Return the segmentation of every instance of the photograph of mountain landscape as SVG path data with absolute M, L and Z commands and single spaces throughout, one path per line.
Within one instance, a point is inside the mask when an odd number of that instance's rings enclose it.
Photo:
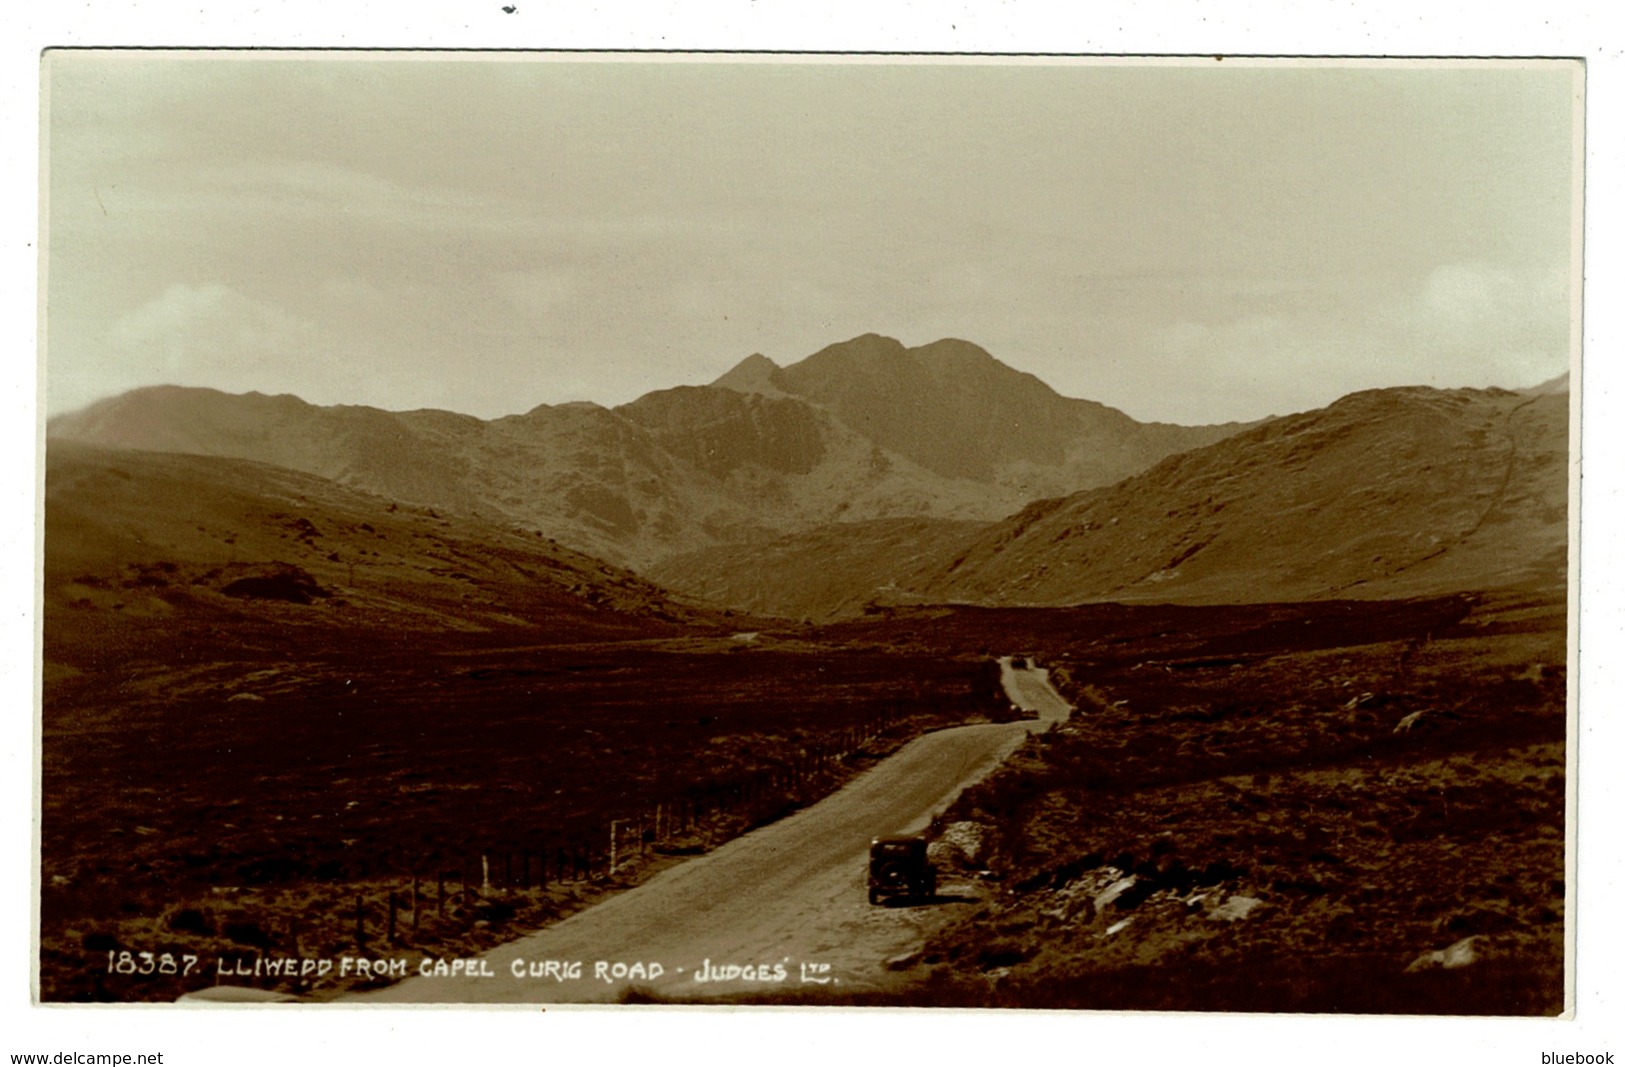
M 63 50 L 43 57 L 45 415 L 36 998 L 42 1002 L 561 1003 L 1027 1008 L 1364 1014 L 1560 1015 L 1572 1001 L 1572 609 L 1583 67 L 1577 61 Z

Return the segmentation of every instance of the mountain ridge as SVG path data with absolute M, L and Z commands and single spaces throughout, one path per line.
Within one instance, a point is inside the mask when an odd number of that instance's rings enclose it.
M 618 563 L 645 567 L 667 557 L 723 543 L 760 541 L 834 521 L 900 518 L 994 519 L 1038 496 L 1114 482 L 1172 452 L 1235 432 L 1233 426 L 1182 428 L 1140 423 L 1094 402 L 1069 400 L 968 342 L 945 340 L 915 349 L 873 334 L 830 346 L 787 368 L 754 354 L 710 385 L 656 390 L 612 409 L 588 401 L 546 406 L 492 420 L 434 409 L 392 412 L 361 405 L 316 406 L 289 394 L 229 394 L 191 387 L 157 386 L 134 390 L 49 422 L 48 437 L 143 450 L 183 452 L 268 462 L 404 501 L 502 519 Z M 904 412 L 885 419 L 876 404 Z
M 988 523 L 900 527 L 878 521 L 789 534 L 765 545 L 703 550 L 663 561 L 649 575 L 670 588 L 748 610 L 823 619 L 886 604 L 966 603 L 1013 606 L 1060 606 L 1099 600 L 1216 603 L 1430 595 L 1496 586 L 1562 586 L 1567 571 L 1567 392 L 1395 388 L 1353 393 L 1320 410 L 1292 415 L 1167 458 L 1115 485 L 1031 502 L 1010 516 Z M 840 566 L 806 581 L 784 581 L 822 559 L 840 560 Z

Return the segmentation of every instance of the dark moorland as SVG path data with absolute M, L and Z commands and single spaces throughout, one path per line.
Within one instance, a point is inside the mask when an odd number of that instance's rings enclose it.
M 354 949 L 351 898 L 361 892 L 375 924 L 383 924 L 389 887 L 403 891 L 400 946 L 435 951 L 492 944 L 568 911 L 592 882 L 604 889 L 611 819 L 642 820 L 634 847 L 672 854 L 697 851 L 819 797 L 919 730 L 1005 714 L 992 663 L 946 657 L 898 659 L 881 653 L 754 645 L 720 639 L 708 650 L 673 649 L 660 643 L 418 652 L 385 642 L 287 661 L 231 664 L 232 670 L 278 676 L 258 702 L 222 700 L 216 695 L 80 708 L 70 691 L 54 695 L 47 714 L 42 918 L 47 999 L 166 997 L 205 984 L 123 980 L 102 973 L 107 948 L 142 945 L 204 955 Z M 472 866 L 490 862 L 502 890 L 500 905 L 459 897 L 449 921 L 406 935 L 404 896 L 411 879 L 465 881 Z M 658 837 L 650 814 L 659 805 L 667 823 Z
M 1333 602 L 1213 608 L 1108 605 L 1052 610 L 974 609 L 890 612 L 832 629 L 857 642 L 917 641 L 928 616 L 944 644 L 969 649 L 1003 632 L 1037 657 L 1079 710 L 1069 722 L 1033 739 L 990 777 L 969 789 L 937 825 L 939 860 L 982 887 L 982 904 L 950 921 L 907 965 L 908 989 L 861 998 L 863 1003 L 1111 1009 L 1470 1014 L 1555 1014 L 1564 1008 L 1566 605 L 1560 591 L 1527 589 L 1406 601 Z

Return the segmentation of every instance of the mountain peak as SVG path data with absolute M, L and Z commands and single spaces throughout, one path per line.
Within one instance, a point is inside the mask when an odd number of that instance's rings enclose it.
M 794 367 L 814 366 L 894 360 L 907 354 L 909 350 L 897 339 L 874 333 L 866 333 L 845 341 L 829 345 L 794 365 Z
M 953 337 L 945 337 L 912 350 L 919 355 L 928 358 L 953 358 L 998 361 L 983 347 L 973 342 Z
M 784 395 L 775 380 L 780 368 L 771 359 L 760 353 L 754 353 L 712 382 L 711 386 L 729 389 L 739 392 Z
M 1070 455 L 1102 457 L 1132 455 L 1143 445 L 1160 457 L 1172 449 L 1152 445 L 1147 432 L 1126 415 L 1094 403 L 1062 397 L 1035 376 L 1007 366 L 975 343 L 948 337 L 913 349 L 892 338 L 870 333 L 825 348 L 774 373 L 774 386 L 824 409 L 883 448 L 903 456 L 942 476 L 982 481 L 994 481 L 1001 470 L 1064 466 Z M 1087 484 L 1104 484 L 1091 477 Z

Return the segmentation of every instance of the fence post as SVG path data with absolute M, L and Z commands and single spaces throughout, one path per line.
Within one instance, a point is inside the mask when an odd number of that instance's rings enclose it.
M 490 872 L 490 861 L 488 853 L 481 853 L 481 896 L 486 897 L 490 896 L 491 889 Z

